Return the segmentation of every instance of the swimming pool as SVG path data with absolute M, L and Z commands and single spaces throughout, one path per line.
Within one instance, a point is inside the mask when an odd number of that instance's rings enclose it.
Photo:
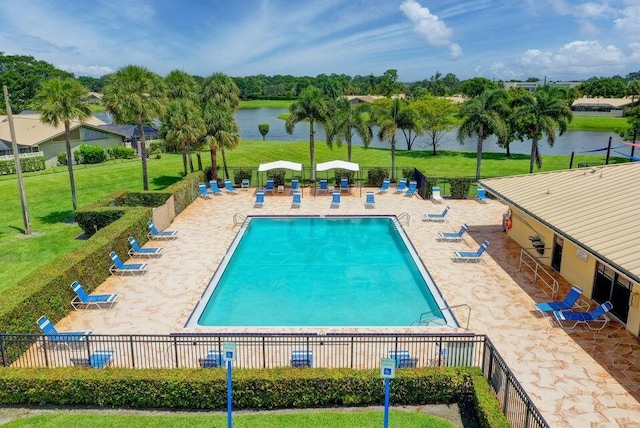
M 358 327 L 373 326 L 409 326 L 419 319 L 421 313 L 435 311 L 430 316 L 434 324 L 456 326 L 456 322 L 447 311 L 438 311 L 446 306 L 443 299 L 395 217 L 253 217 L 242 227 L 228 253 L 211 280 L 185 327 L 213 326 L 218 327 L 245 326 L 275 327 L 342 326 Z

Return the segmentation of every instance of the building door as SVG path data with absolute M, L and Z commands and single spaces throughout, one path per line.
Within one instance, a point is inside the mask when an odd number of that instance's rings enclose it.
M 628 307 L 632 284 L 630 280 L 624 276 L 617 273 L 602 263 L 598 262 L 592 299 L 599 303 L 603 303 L 607 301 L 611 302 L 613 306 L 611 313 L 621 320 L 625 325 L 628 317 L 629 305 Z
M 551 263 L 551 267 L 560 273 L 561 267 L 562 256 L 563 244 L 563 238 L 556 235 L 554 238 L 554 245 L 552 258 Z

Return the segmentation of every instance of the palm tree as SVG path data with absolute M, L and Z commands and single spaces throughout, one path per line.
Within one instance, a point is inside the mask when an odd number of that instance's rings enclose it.
M 70 127 L 71 121 L 76 120 L 82 121 L 86 119 L 92 114 L 86 102 L 86 98 L 88 94 L 89 90 L 76 80 L 69 78 L 53 78 L 42 82 L 40 89 L 37 92 L 34 104 L 35 109 L 39 111 L 42 123 L 50 124 L 56 127 L 63 123 L 65 128 L 65 143 L 73 209 L 75 211 L 77 207 L 76 191 L 73 168 L 73 160 L 70 141 L 71 137 Z
M 200 109 L 192 100 L 181 98 L 171 101 L 164 116 L 163 120 L 165 132 L 165 139 L 170 143 L 178 143 L 181 148 L 183 159 L 184 174 L 187 175 L 187 152 L 190 152 L 192 145 L 205 134 L 205 126 Z M 191 172 L 193 172 L 193 166 L 191 161 L 190 166 Z M 188 156 L 189 160 L 192 156 Z
M 468 101 L 461 107 L 460 116 L 464 119 L 458 130 L 457 138 L 462 145 L 465 138 L 477 135 L 477 149 L 476 182 L 480 179 L 481 166 L 483 146 L 483 141 L 491 135 L 496 134 L 499 138 L 504 139 L 507 131 L 505 123 L 501 116 L 507 111 L 506 101 L 508 96 L 504 90 L 485 90 L 479 96 Z
M 290 107 L 290 114 L 285 123 L 285 128 L 287 133 L 292 134 L 296 124 L 302 121 L 309 121 L 309 127 L 310 163 L 311 167 L 311 181 L 315 182 L 315 143 L 314 136 L 315 132 L 314 127 L 315 123 L 325 124 L 329 121 L 328 110 L 328 106 L 319 89 L 313 86 L 309 86 L 302 91 L 299 98 Z
M 327 131 L 326 140 L 330 148 L 334 140 L 339 146 L 344 138 L 347 144 L 348 161 L 352 162 L 352 139 L 355 134 L 359 135 L 362 140 L 365 148 L 369 146 L 372 136 L 372 131 L 361 111 L 353 107 L 346 97 L 340 97 L 332 104 L 330 118 L 327 124 Z
M 143 183 L 143 189 L 148 191 L 148 180 L 146 146 L 146 141 L 143 127 L 145 123 L 149 123 L 154 119 L 161 116 L 165 107 L 165 89 L 162 79 L 156 74 L 140 66 L 130 65 L 122 68 L 109 76 L 105 85 L 103 101 L 117 123 L 135 123 L 140 137 L 140 154 L 142 163 Z
M 164 79 L 167 90 L 167 96 L 170 100 L 179 99 L 188 99 L 197 102 L 200 97 L 200 88 L 194 77 L 180 70 L 172 70 Z
M 531 139 L 531 156 L 529 173 L 533 172 L 534 161 L 540 169 L 542 161 L 539 151 L 538 143 L 539 139 L 546 135 L 548 145 L 553 146 L 556 138 L 556 126 L 559 130 L 559 136 L 564 133 L 572 119 L 572 114 L 569 104 L 563 94 L 554 87 L 546 86 L 540 88 L 533 94 L 527 94 L 522 97 L 517 104 L 514 116 L 518 134 L 522 137 Z
M 214 180 L 218 180 L 217 153 L 217 149 L 223 150 L 224 148 L 233 149 L 240 143 L 239 129 L 231 108 L 225 105 L 218 105 L 211 103 L 206 103 L 203 114 L 206 132 L 204 139 L 205 144 L 209 146 L 212 166 L 212 175 Z M 228 179 L 228 171 L 226 171 L 226 161 L 223 153 L 223 160 L 225 167 L 225 172 Z
M 396 180 L 395 172 L 396 142 L 396 132 L 400 129 L 399 122 L 401 107 L 401 99 L 387 99 L 375 101 L 370 109 L 373 122 L 379 127 L 377 135 L 380 141 L 388 140 L 391 147 L 391 180 Z

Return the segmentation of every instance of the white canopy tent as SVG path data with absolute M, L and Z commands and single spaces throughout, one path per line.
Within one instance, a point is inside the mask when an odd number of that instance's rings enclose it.
M 349 171 L 360 172 L 359 164 L 345 161 L 338 160 L 335 160 L 322 163 L 318 163 L 316 166 L 316 171 L 318 172 L 327 171 L 333 169 L 340 169 Z M 362 193 L 362 189 L 360 185 L 360 196 Z
M 257 172 L 264 172 L 275 169 L 288 169 L 294 171 L 302 171 L 304 166 L 300 163 L 291 162 L 289 161 L 280 160 L 272 162 L 260 164 Z M 304 182 L 304 177 L 301 177 L 301 182 Z

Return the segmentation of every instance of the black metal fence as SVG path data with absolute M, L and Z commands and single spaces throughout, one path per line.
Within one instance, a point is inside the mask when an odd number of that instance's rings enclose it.
M 479 366 L 495 392 L 512 427 L 548 427 L 548 425 L 488 338 L 484 335 L 462 334 L 346 334 L 249 334 L 151 335 L 114 335 L 58 336 L 0 334 L 0 364 L 10 367 L 61 367 L 79 364 L 98 368 L 104 365 L 131 369 L 206 368 L 223 366 L 222 355 L 224 342 L 234 342 L 236 346 L 235 368 L 270 368 L 300 365 L 299 355 L 306 355 L 304 364 L 313 367 L 366 369 L 378 369 L 381 358 L 397 357 L 399 367 Z M 11 357 L 19 349 L 21 354 Z M 110 356 L 105 362 L 104 355 Z

